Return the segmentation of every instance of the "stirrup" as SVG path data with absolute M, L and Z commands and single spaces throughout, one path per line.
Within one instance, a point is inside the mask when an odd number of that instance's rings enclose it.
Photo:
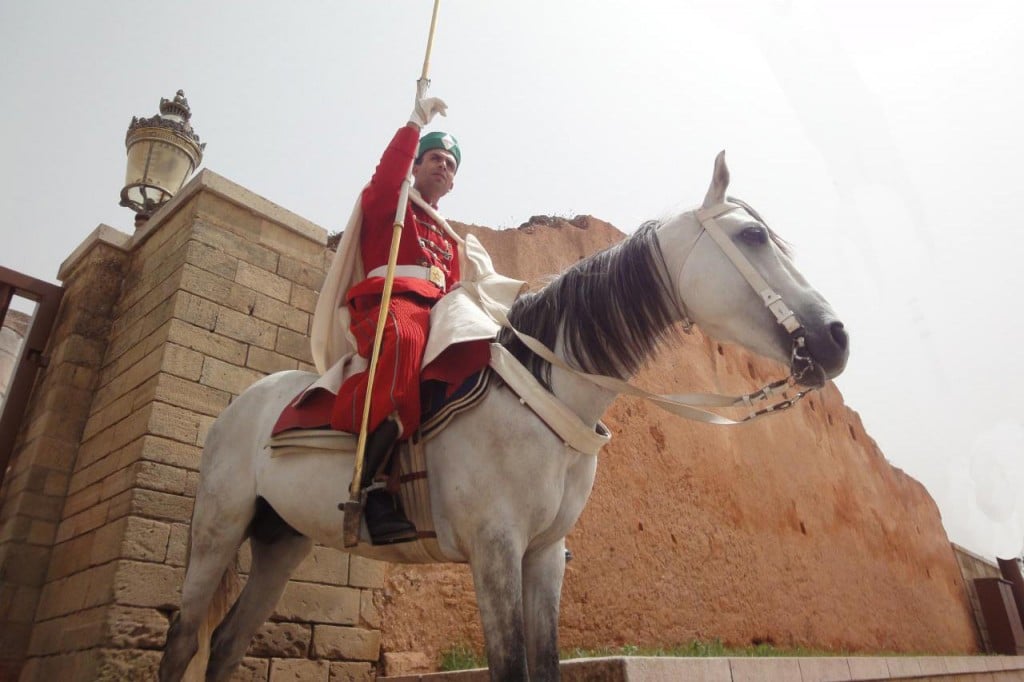
M 364 511 L 369 492 L 383 488 L 386 483 L 378 481 L 371 481 L 369 485 L 360 490 L 358 499 L 352 498 L 337 505 L 338 509 L 343 512 L 343 521 L 342 538 L 344 547 L 349 548 L 357 546 L 360 541 L 360 522 L 364 515 Z
M 338 509 L 344 512 L 343 523 L 343 539 L 345 547 L 355 547 L 358 543 L 360 520 L 365 520 L 372 546 L 404 543 L 415 540 L 420 537 L 414 525 L 403 513 L 392 507 L 391 514 L 393 515 L 389 522 L 393 524 L 393 528 L 385 532 L 379 532 L 380 519 L 375 519 L 372 525 L 366 517 L 365 511 L 370 492 L 386 490 L 386 482 L 376 480 L 367 487 L 361 490 L 358 501 L 352 500 L 338 504 Z M 393 496 L 385 492 L 389 500 L 393 502 Z
M 368 490 L 364 498 L 364 510 L 363 517 L 366 523 L 373 545 L 382 545 L 402 543 L 418 539 L 418 534 L 414 524 L 396 506 L 394 497 L 383 490 L 382 484 L 372 491 Z M 377 492 L 371 499 L 370 492 Z

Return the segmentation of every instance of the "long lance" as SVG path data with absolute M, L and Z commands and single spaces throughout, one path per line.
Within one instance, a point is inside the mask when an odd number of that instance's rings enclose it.
M 375 335 L 368 371 L 366 391 L 359 435 L 357 442 L 353 479 L 350 486 L 350 500 L 343 505 L 345 512 L 344 518 L 343 541 L 346 547 L 358 545 L 360 495 L 372 393 L 384 330 L 388 317 L 399 248 L 412 180 L 412 164 L 401 186 L 393 227 L 393 231 Z M 429 66 L 438 15 L 440 0 L 434 0 L 433 10 L 420 80 L 428 83 Z

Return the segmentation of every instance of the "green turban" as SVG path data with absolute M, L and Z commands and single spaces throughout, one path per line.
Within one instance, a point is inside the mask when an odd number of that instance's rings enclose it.
M 457 140 L 450 134 L 438 131 L 434 131 L 426 134 L 421 138 L 417 154 L 417 161 L 421 158 L 425 152 L 434 149 L 441 149 L 450 153 L 454 156 L 457 169 L 461 164 L 461 152 Z

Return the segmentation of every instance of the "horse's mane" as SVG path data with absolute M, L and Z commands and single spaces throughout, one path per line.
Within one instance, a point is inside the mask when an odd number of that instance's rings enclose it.
M 507 317 L 515 328 L 538 339 L 546 346 L 553 349 L 560 332 L 565 352 L 569 360 L 586 372 L 621 377 L 634 374 L 671 333 L 674 322 L 682 318 L 681 308 L 670 285 L 665 262 L 657 240 L 657 221 L 642 224 L 633 235 L 616 245 L 580 261 L 561 274 L 540 291 L 523 295 L 512 306 Z M 503 329 L 498 339 L 550 390 L 551 366 L 526 348 L 510 330 Z

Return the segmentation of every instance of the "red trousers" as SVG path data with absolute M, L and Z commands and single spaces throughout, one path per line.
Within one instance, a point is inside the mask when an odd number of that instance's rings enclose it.
M 407 438 L 419 427 L 421 416 L 420 391 L 420 370 L 429 330 L 429 312 L 434 302 L 411 293 L 395 293 L 392 297 L 384 330 L 371 398 L 368 432 L 372 432 L 392 413 L 397 412 L 402 426 L 401 438 Z M 369 371 L 352 376 L 342 384 L 332 410 L 331 428 L 359 434 L 364 406 Z M 350 300 L 351 330 L 357 341 L 357 350 L 362 357 L 370 358 L 380 309 L 380 295 L 365 295 Z

